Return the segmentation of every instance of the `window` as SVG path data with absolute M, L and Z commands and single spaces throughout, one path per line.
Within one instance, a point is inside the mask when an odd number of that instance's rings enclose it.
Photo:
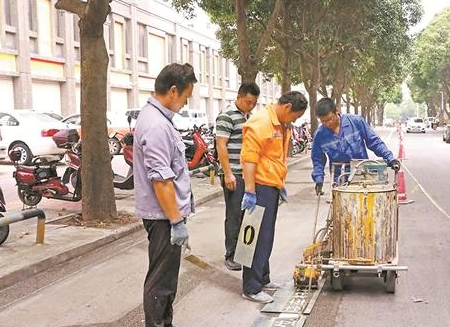
M 189 43 L 186 42 L 188 41 L 183 41 L 182 39 L 181 48 L 181 63 L 189 63 Z
M 200 54 L 200 82 L 203 83 L 207 83 L 207 62 L 206 49 L 204 48 L 202 48 Z
M 28 8 L 29 10 L 28 14 L 29 26 L 29 30 L 37 33 L 38 28 L 37 27 L 37 9 L 36 0 L 29 0 L 28 3 Z
M 74 40 L 74 41 L 79 43 L 80 41 L 80 32 L 78 22 L 79 24 L 79 20 L 78 16 L 74 15 L 73 16 L 73 30 L 74 36 L 73 34 Z
M 55 28 L 56 36 L 59 38 L 63 39 L 64 37 L 64 11 L 60 10 L 56 10 L 55 13 Z
M 127 19 L 125 21 L 126 34 L 125 35 L 125 42 L 126 54 L 131 56 L 132 52 L 132 37 L 131 24 L 131 20 Z
M 11 0 L 3 0 L 3 13 L 5 24 L 9 26 L 13 26 L 13 22 L 11 8 Z
M 220 58 L 218 54 L 216 54 L 214 55 L 213 68 L 213 80 L 214 86 L 220 86 L 221 78 L 221 71 L 220 66 L 221 62 Z
M 225 60 L 225 75 L 226 87 L 229 88 L 230 88 L 230 62 L 227 60 Z
M 124 57 L 126 49 L 124 49 L 124 28 L 123 24 L 118 22 L 114 22 L 114 57 L 115 67 L 119 69 L 123 69 L 124 67 Z
M 139 57 L 147 58 L 147 46 L 146 48 L 147 41 L 146 43 L 147 37 L 147 31 L 146 26 L 142 24 L 138 24 L 138 30 L 139 36 L 138 40 L 139 52 Z
M 0 126 L 18 126 L 19 124 L 19 123 L 15 118 L 8 114 L 1 114 L 0 117 Z
M 149 73 L 153 76 L 157 76 L 166 63 L 166 42 L 164 37 L 159 36 L 152 34 L 148 34 L 148 42 L 149 64 Z

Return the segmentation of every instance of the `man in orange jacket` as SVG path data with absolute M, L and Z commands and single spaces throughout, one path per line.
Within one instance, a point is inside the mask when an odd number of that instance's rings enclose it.
M 269 260 L 273 245 L 275 224 L 280 196 L 285 199 L 287 195 L 284 187 L 287 170 L 286 158 L 290 139 L 290 124 L 303 115 L 309 103 L 301 92 L 293 91 L 282 96 L 274 106 L 268 106 L 266 110 L 261 110 L 249 119 L 243 128 L 243 143 L 241 153 L 241 163 L 243 167 L 243 173 L 245 184 L 245 192 L 242 202 L 242 210 L 247 210 L 251 213 L 257 205 L 265 207 L 251 268 L 243 267 L 243 297 L 249 300 L 262 303 L 268 303 L 273 301 L 273 297 L 263 291 L 274 290 L 279 286 L 270 282 L 269 269 Z

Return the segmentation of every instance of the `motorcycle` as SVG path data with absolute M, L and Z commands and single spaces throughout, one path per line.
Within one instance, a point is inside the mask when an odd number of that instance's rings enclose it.
M 205 124 L 198 127 L 194 125 L 193 129 L 182 135 L 182 139 L 186 147 L 185 153 L 188 165 L 189 170 L 197 169 L 198 168 L 208 166 L 212 164 L 217 174 L 218 168 L 219 170 L 218 164 L 214 157 L 213 152 L 210 147 L 204 139 L 202 135 L 202 131 Z M 208 171 L 203 173 L 206 175 L 209 175 Z
M 4 226 L 0 227 L 0 245 L 4 243 L 6 240 L 9 234 L 10 229 L 9 226 L 9 225 Z M 4 217 L 2 213 L 6 212 L 6 205 L 3 193 L 1 187 L 0 190 L 0 217 Z
M 129 168 L 128 172 L 126 176 L 122 176 L 114 173 L 113 183 L 115 188 L 123 189 L 128 190 L 134 189 L 133 168 L 133 132 L 131 128 L 131 123 L 132 117 L 128 116 L 127 118 L 129 126 L 129 132 L 124 135 L 121 139 L 121 146 L 123 153 L 124 160 L 128 164 Z
M 292 126 L 292 151 L 293 155 L 295 155 L 302 152 L 306 149 L 311 149 L 312 143 L 312 138 L 306 125 L 306 123 L 303 123 L 300 127 L 294 126 Z
M 52 137 L 58 148 L 64 148 L 65 152 L 61 155 L 45 156 L 38 156 L 33 159 L 31 166 L 23 166 L 18 164 L 21 155 L 20 151 L 10 151 L 9 156 L 11 160 L 15 165 L 15 170 L 13 174 L 18 187 L 18 196 L 25 206 L 35 206 L 41 201 L 42 197 L 67 201 L 76 202 L 81 200 L 81 144 L 78 132 L 74 129 L 61 130 Z M 67 167 L 62 178 L 58 174 L 56 169 L 57 163 L 63 159 L 66 158 Z M 70 182 L 74 190 L 70 192 L 68 186 Z

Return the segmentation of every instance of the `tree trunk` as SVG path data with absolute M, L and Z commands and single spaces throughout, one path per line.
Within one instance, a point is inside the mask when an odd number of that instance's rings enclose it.
M 285 36 L 283 42 L 282 56 L 281 79 L 281 91 L 283 95 L 291 91 L 292 79 L 291 66 L 292 68 L 292 38 L 288 36 L 290 35 L 291 22 L 289 12 L 290 0 L 283 0 L 282 13 L 283 17 L 282 24 L 283 32 Z
M 377 105 L 377 125 L 379 126 L 383 126 L 384 122 L 384 112 L 385 104 L 381 103 L 380 103 L 378 104 Z
M 270 38 L 274 31 L 282 6 L 282 0 L 276 0 L 273 12 L 269 20 L 265 31 L 261 38 L 255 53 L 252 55 L 250 48 L 250 43 L 248 38 L 246 20 L 245 8 L 247 4 L 247 1 L 241 0 L 232 0 L 232 3 L 235 9 L 238 48 L 239 54 L 239 63 L 238 72 L 241 76 L 243 82 L 254 82 L 259 71 L 259 66 Z
M 83 155 L 82 160 L 82 216 L 84 221 L 110 221 L 117 218 L 117 214 L 110 155 L 108 149 L 108 137 L 106 120 L 107 100 L 107 78 L 109 58 L 104 40 L 103 25 L 110 10 L 109 4 L 111 0 L 90 0 L 86 2 L 75 0 L 59 0 L 55 6 L 58 9 L 65 9 L 79 16 L 81 56 L 81 112 L 82 146 Z

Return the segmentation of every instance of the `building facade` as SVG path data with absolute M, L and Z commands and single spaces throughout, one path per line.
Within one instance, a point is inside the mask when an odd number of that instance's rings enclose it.
M 199 82 L 189 103 L 188 107 L 206 111 L 209 121 L 212 122 L 222 108 L 235 99 L 240 80 L 236 66 L 220 55 L 220 44 L 208 30 L 207 24 L 195 26 L 188 22 L 163 0 L 116 0 L 111 3 L 112 11 L 104 26 L 105 41 L 110 57 L 108 80 L 108 110 L 118 112 L 131 108 L 141 107 L 154 90 L 154 81 L 158 73 L 166 64 L 174 62 L 183 63 L 188 62 L 193 65 Z M 54 8 L 55 0 L 0 0 L 0 111 L 27 109 L 59 113 L 65 116 L 79 111 L 80 103 L 80 40 L 77 16 Z M 280 93 L 280 88 L 273 79 L 267 80 L 260 75 L 256 79 L 262 90 L 258 106 L 261 107 L 277 98 Z

